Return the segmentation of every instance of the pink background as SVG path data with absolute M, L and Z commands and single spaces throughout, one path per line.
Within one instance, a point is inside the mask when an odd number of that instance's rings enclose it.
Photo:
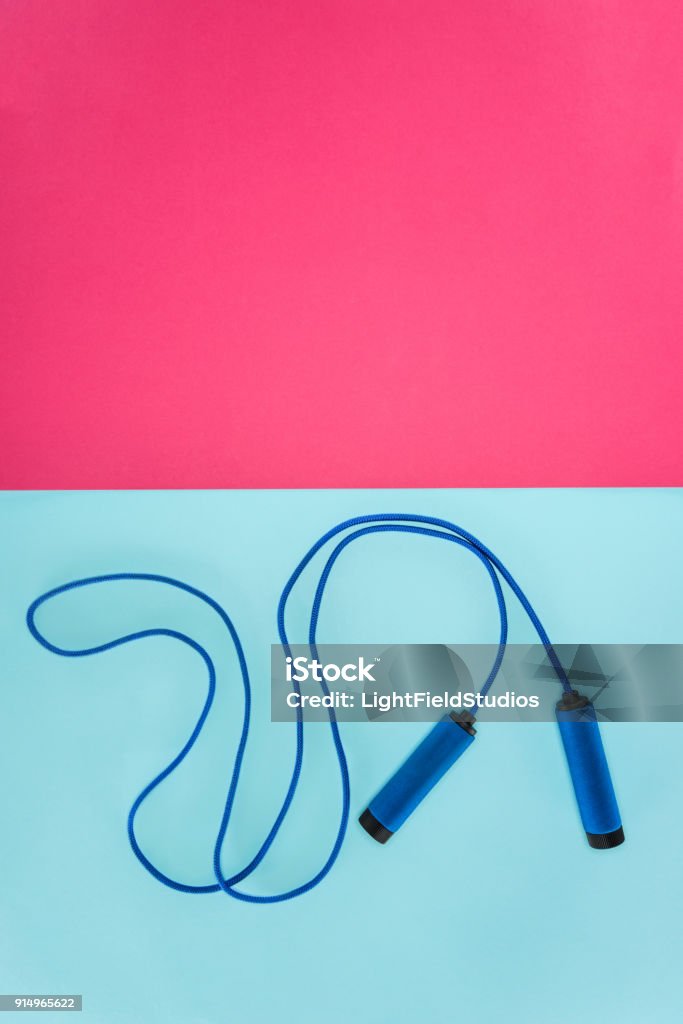
M 682 484 L 683 6 L 678 1 L 543 0 L 270 0 L 58 2 L 2 0 L 2 90 L 0 484 L 5 487 L 146 487 Z

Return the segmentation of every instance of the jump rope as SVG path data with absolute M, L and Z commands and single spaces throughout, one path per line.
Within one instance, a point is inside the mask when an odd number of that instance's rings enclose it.
M 276 894 L 258 895 L 235 888 L 251 876 L 267 854 L 289 812 L 300 779 L 304 745 L 303 713 L 296 709 L 294 766 L 283 803 L 260 849 L 244 868 L 226 878 L 220 864 L 239 782 L 251 721 L 251 687 L 245 654 L 236 627 L 227 612 L 209 594 L 177 579 L 155 573 L 121 573 L 94 576 L 65 583 L 35 598 L 27 612 L 27 626 L 35 640 L 51 653 L 73 658 L 99 654 L 131 642 L 161 636 L 177 639 L 200 655 L 208 671 L 208 691 L 202 710 L 186 743 L 165 768 L 144 787 L 131 806 L 127 822 L 129 843 L 140 864 L 158 881 L 176 891 L 197 894 L 220 892 L 247 903 L 265 904 L 283 902 L 308 893 L 327 876 L 340 853 L 350 815 L 350 784 L 347 760 L 333 707 L 327 711 L 341 781 L 342 803 L 339 824 L 331 851 L 319 871 L 303 884 Z M 67 649 L 50 642 L 35 624 L 36 611 L 47 602 L 66 592 L 115 581 L 151 581 L 174 587 L 203 601 L 217 613 L 229 632 L 237 656 L 244 693 L 244 707 L 241 731 L 213 853 L 214 882 L 203 885 L 184 884 L 161 871 L 142 851 L 135 833 L 135 818 L 146 798 L 182 763 L 199 738 L 213 704 L 216 688 L 216 669 L 208 651 L 189 635 L 173 629 L 157 628 L 136 631 L 92 647 Z M 590 846 L 604 850 L 623 843 L 624 834 L 593 704 L 573 689 L 540 619 L 516 580 L 496 555 L 472 534 L 447 520 L 420 515 L 390 513 L 353 517 L 328 530 L 305 554 L 284 586 L 277 608 L 278 637 L 287 657 L 292 655 L 285 625 L 287 602 L 299 578 L 317 553 L 335 537 L 352 529 L 332 548 L 319 578 L 311 610 L 308 643 L 315 657 L 319 616 L 325 589 L 336 561 L 349 544 L 361 537 L 376 533 L 399 532 L 449 541 L 473 553 L 486 568 L 494 590 L 501 622 L 495 661 L 479 693 L 484 698 L 499 673 L 508 640 L 508 618 L 501 578 L 522 605 L 542 643 L 563 691 L 555 712 L 582 821 Z M 413 811 L 474 740 L 476 732 L 472 714 L 453 712 L 437 722 L 367 807 L 358 821 L 377 842 L 384 843 L 401 827 Z M 330 695 L 325 680 L 320 681 L 324 693 Z M 292 680 L 292 688 L 300 694 L 298 683 Z

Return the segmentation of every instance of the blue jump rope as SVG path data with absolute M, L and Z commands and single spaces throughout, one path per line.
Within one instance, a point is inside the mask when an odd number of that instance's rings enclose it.
M 236 627 L 224 609 L 206 593 L 176 579 L 155 573 L 117 573 L 95 576 L 63 584 L 38 597 L 27 610 L 27 625 L 33 637 L 47 650 L 65 657 L 81 657 L 101 653 L 131 642 L 155 636 L 173 637 L 200 654 L 208 671 L 208 692 L 201 712 L 186 743 L 169 764 L 139 793 L 128 814 L 128 837 L 135 856 L 153 877 L 174 890 L 190 893 L 222 892 L 244 902 L 265 904 L 287 901 L 310 891 L 326 877 L 338 857 L 348 825 L 350 806 L 350 788 L 347 761 L 333 708 L 327 712 L 339 768 L 342 791 L 342 806 L 338 830 L 330 853 L 320 870 L 304 884 L 277 894 L 260 896 L 235 888 L 252 874 L 269 850 L 290 809 L 301 775 L 304 736 L 302 712 L 297 708 L 295 762 L 285 798 L 271 828 L 257 853 L 242 870 L 226 878 L 221 870 L 221 855 L 233 808 L 249 732 L 251 712 L 251 689 L 246 659 Z M 146 798 L 180 765 L 195 744 L 210 712 L 216 689 L 216 668 L 207 650 L 190 636 L 175 630 L 160 628 L 137 631 L 90 648 L 64 649 L 50 642 L 39 630 L 34 619 L 41 605 L 65 592 L 102 583 L 125 580 L 152 581 L 174 587 L 201 599 L 218 614 L 230 634 L 238 659 L 244 692 L 244 711 L 241 731 L 213 855 L 214 882 L 197 886 L 175 880 L 158 869 L 141 850 L 135 834 L 135 817 Z M 338 524 L 322 536 L 302 558 L 282 590 L 277 613 L 279 639 L 287 656 L 291 652 L 285 626 L 286 603 L 299 577 L 320 549 L 340 534 L 358 526 L 335 544 L 318 581 L 311 612 L 308 643 L 315 652 L 317 626 L 325 588 L 337 558 L 352 541 L 372 533 L 399 532 L 447 540 L 467 549 L 483 563 L 493 584 L 500 617 L 500 634 L 495 661 L 479 694 L 485 696 L 497 677 L 505 651 L 508 629 L 506 605 L 500 578 L 506 582 L 530 618 L 564 691 L 556 710 L 558 722 L 581 817 L 590 845 L 603 850 L 620 844 L 625 837 L 592 703 L 573 689 L 540 620 L 521 588 L 497 556 L 469 532 L 445 520 L 421 515 L 390 513 L 355 517 Z M 451 713 L 433 727 L 360 816 L 360 825 L 381 844 L 387 841 L 475 739 L 474 718 L 467 713 Z M 299 694 L 298 683 L 291 684 Z

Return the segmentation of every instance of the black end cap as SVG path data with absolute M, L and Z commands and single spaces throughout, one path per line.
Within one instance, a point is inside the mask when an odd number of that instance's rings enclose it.
M 589 845 L 594 849 L 610 849 L 619 846 L 625 841 L 625 834 L 621 825 L 619 828 L 611 832 L 603 834 L 598 834 L 586 833 Z
M 586 696 L 573 689 L 569 691 L 564 692 L 561 699 L 557 703 L 555 708 L 559 711 L 577 711 L 588 706 L 591 702 Z
M 458 712 L 454 711 L 449 714 L 450 719 L 453 721 L 466 731 L 469 735 L 476 736 L 476 730 L 474 727 L 475 718 L 469 711 Z
M 359 823 L 368 834 L 380 844 L 385 844 L 393 833 L 380 823 L 374 816 L 368 808 L 359 817 Z

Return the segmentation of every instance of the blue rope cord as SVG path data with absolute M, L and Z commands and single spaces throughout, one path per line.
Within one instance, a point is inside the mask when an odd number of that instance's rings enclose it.
M 249 732 L 251 713 L 251 688 L 246 660 L 237 629 L 224 609 L 205 592 L 171 577 L 153 573 L 116 573 L 95 576 L 66 583 L 45 593 L 34 600 L 27 611 L 27 626 L 34 639 L 50 652 L 71 658 L 93 655 L 148 637 L 170 637 L 188 646 L 202 658 L 208 673 L 207 697 L 190 736 L 176 756 L 137 796 L 128 814 L 128 836 L 133 853 L 149 873 L 163 884 L 177 891 L 196 894 L 222 891 L 236 899 L 249 903 L 266 904 L 282 902 L 304 894 L 320 883 L 330 871 L 340 852 L 348 824 L 350 805 L 350 788 L 348 767 L 334 708 L 327 711 L 341 779 L 342 803 L 339 826 L 331 851 L 320 870 L 304 884 L 280 893 L 262 896 L 245 892 L 235 887 L 253 873 L 266 855 L 284 822 L 295 795 L 302 769 L 304 736 L 302 711 L 297 707 L 295 760 L 290 780 L 282 805 L 268 834 L 252 860 L 237 873 L 225 878 L 221 865 L 222 852 L 232 813 Z M 140 848 L 135 832 L 136 815 L 145 800 L 183 761 L 197 741 L 213 704 L 216 688 L 216 670 L 208 651 L 189 636 L 176 630 L 157 628 L 133 632 L 93 647 L 77 649 L 62 648 L 50 642 L 39 630 L 35 622 L 36 611 L 46 602 L 68 591 L 113 581 L 147 581 L 165 584 L 197 597 L 215 611 L 227 628 L 237 655 L 244 692 L 243 720 L 222 816 L 214 847 L 213 868 L 216 881 L 205 885 L 192 885 L 175 880 L 156 867 Z M 285 585 L 278 605 L 277 618 L 279 638 L 286 655 L 292 654 L 284 623 L 287 601 L 296 583 L 307 566 L 324 545 L 339 534 L 353 527 L 361 527 L 339 541 L 328 558 L 318 582 L 312 607 L 309 632 L 309 645 L 316 652 L 316 634 L 323 595 L 335 562 L 342 552 L 353 540 L 375 533 L 400 532 L 447 540 L 472 552 L 486 568 L 494 588 L 500 619 L 500 636 L 495 661 L 480 692 L 483 697 L 493 684 L 500 668 L 507 642 L 508 624 L 505 601 L 498 575 L 504 579 L 524 608 L 545 648 L 564 690 L 570 690 L 571 686 L 540 620 L 522 590 L 500 560 L 473 535 L 448 521 L 427 516 L 390 513 L 356 517 L 340 523 L 321 537 L 303 557 Z M 326 694 L 330 692 L 323 680 L 321 684 Z M 293 682 L 295 692 L 300 693 L 298 684 Z

